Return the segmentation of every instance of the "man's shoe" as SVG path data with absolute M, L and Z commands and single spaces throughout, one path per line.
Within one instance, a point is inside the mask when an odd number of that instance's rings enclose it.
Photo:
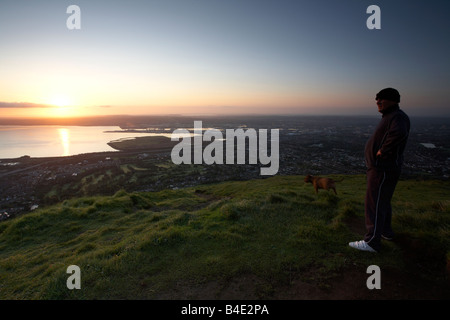
M 362 251 L 377 252 L 376 250 L 375 250 L 371 247 L 363 240 L 359 241 L 351 242 L 350 241 L 349 246 Z

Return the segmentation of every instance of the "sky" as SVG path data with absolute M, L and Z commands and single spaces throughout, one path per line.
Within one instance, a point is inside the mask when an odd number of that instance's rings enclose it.
M 400 107 L 411 115 L 450 116 L 450 18 L 450 1 L 322 0 L 308 1 L 292 0 L 85 0 L 0 0 L 0 117 L 66 117 L 121 114 L 141 115 L 164 114 L 301 114 L 376 115 L 375 94 L 383 88 L 394 87 L 401 93 Z M 380 7 L 380 29 L 369 29 L 366 24 L 374 12 L 366 12 L 370 4 Z M 80 8 L 80 29 L 69 29 L 66 22 L 74 17 L 66 8 L 74 4 Z

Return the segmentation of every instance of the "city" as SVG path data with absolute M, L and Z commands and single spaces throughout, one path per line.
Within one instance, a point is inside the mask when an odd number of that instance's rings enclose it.
M 248 164 L 248 143 L 247 148 L 246 164 L 174 164 L 171 158 L 171 150 L 176 142 L 169 142 L 156 148 L 142 146 L 138 148 L 112 152 L 91 153 L 65 157 L 41 158 L 33 158 L 26 155 L 15 159 L 0 159 L 0 221 L 19 214 L 31 211 L 39 207 L 63 201 L 70 198 L 97 195 L 112 195 L 122 189 L 128 191 L 157 191 L 165 189 L 174 189 L 224 181 L 235 180 L 264 179 L 260 174 L 263 164 Z M 365 174 L 364 149 L 365 143 L 373 131 L 378 121 L 378 117 L 300 117 L 284 116 L 262 117 L 208 117 L 203 119 L 203 126 L 222 130 L 239 128 L 248 129 L 279 129 L 279 166 L 278 175 L 342 175 Z M 412 118 L 412 128 L 406 150 L 402 178 L 448 180 L 450 172 L 450 123 L 448 119 Z M 191 128 L 194 118 L 181 116 L 164 122 L 155 123 L 158 119 L 136 122 L 128 121 L 120 126 L 123 131 L 172 132 L 178 128 Z

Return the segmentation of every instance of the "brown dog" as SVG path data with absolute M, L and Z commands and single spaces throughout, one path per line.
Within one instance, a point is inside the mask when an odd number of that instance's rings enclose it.
M 331 189 L 333 190 L 335 194 L 337 194 L 335 184 L 335 182 L 339 182 L 343 180 L 337 181 L 336 181 L 330 178 L 318 177 L 313 176 L 311 175 L 307 175 L 304 180 L 307 183 L 312 183 L 314 187 L 316 194 L 318 193 L 318 189 L 322 189 L 327 190 Z

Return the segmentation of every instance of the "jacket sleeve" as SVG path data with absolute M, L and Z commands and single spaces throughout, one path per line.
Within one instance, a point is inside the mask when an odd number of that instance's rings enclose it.
M 407 138 L 409 134 L 408 125 L 406 119 L 400 115 L 396 115 L 392 120 L 388 130 L 385 138 L 380 148 L 382 158 L 391 154 L 399 144 Z

